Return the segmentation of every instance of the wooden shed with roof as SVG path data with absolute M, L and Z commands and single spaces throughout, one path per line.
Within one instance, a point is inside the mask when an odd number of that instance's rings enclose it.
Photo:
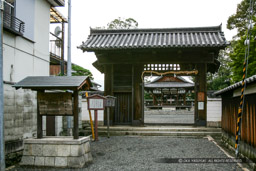
M 79 139 L 78 118 L 78 112 L 79 114 L 78 107 L 78 92 L 84 90 L 90 90 L 92 84 L 90 78 L 86 76 L 28 76 L 14 85 L 16 89 L 22 88 L 23 89 L 30 89 L 37 92 L 37 138 L 43 138 L 43 123 L 42 116 L 46 116 L 46 136 L 55 136 L 55 116 L 73 116 L 74 120 L 73 129 L 73 133 L 74 139 Z
M 105 84 L 104 82 L 105 95 L 110 95 L 118 97 L 115 109 L 111 111 L 111 115 L 110 119 L 112 124 L 144 124 L 144 104 L 143 100 L 144 84 L 143 80 L 144 76 L 153 72 L 166 75 L 175 73 L 177 75 L 195 75 L 195 80 L 196 100 L 195 108 L 197 109 L 200 100 L 200 107 L 197 111 L 196 125 L 206 125 L 206 105 L 207 101 L 206 96 L 206 75 L 207 71 L 216 72 L 219 66 L 218 57 L 220 50 L 225 48 L 228 44 L 221 29 L 221 26 L 215 26 L 213 27 L 180 28 L 158 29 L 129 29 L 105 30 L 92 29 L 88 38 L 80 47 L 83 51 L 94 52 L 97 58 L 93 65 L 101 72 L 105 74 Z

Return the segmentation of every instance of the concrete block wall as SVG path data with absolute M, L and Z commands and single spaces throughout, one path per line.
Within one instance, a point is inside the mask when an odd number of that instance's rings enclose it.
M 5 128 L 4 133 L 6 142 L 11 141 L 20 140 L 31 137 L 36 134 L 36 114 L 37 110 L 36 103 L 36 92 L 34 92 L 30 90 L 21 90 L 23 89 L 16 90 L 12 86 L 11 84 L 4 84 L 4 124 Z
M 48 167 L 60 167 L 75 168 L 79 168 L 83 167 L 86 163 L 90 163 L 93 160 L 90 149 L 90 137 L 85 137 L 75 140 L 73 138 L 65 137 L 66 138 L 59 137 L 51 138 L 47 137 L 42 139 L 28 139 L 24 141 L 24 149 L 22 159 L 20 164 L 25 166 Z

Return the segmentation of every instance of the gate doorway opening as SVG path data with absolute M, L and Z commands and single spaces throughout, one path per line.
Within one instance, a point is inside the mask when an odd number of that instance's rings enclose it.
M 195 116 L 194 103 L 195 105 L 195 91 L 196 91 L 194 82 L 191 80 L 195 80 L 193 75 L 189 76 L 177 75 L 174 73 L 180 73 L 181 67 L 184 68 L 184 65 L 176 64 L 144 64 L 144 71 L 151 76 L 144 76 L 144 98 L 144 123 L 147 125 L 194 125 L 196 117 Z M 181 71 L 188 75 L 190 71 Z M 174 74 L 168 74 L 172 72 Z

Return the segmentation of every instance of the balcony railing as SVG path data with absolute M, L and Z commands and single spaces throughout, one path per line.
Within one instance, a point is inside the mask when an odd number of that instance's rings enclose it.
M 14 16 L 4 11 L 3 14 L 3 24 L 4 28 L 9 30 L 10 31 L 22 36 L 24 34 L 25 28 L 25 23 Z
M 55 58 L 59 60 L 61 60 L 62 52 L 62 39 L 58 37 L 52 33 L 50 33 L 50 56 Z

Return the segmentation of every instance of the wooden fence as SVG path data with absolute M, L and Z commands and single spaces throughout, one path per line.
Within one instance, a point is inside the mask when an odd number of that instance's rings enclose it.
M 253 94 L 245 96 L 244 111 L 242 118 L 241 133 L 241 140 L 254 147 L 256 147 L 256 115 L 255 111 L 256 103 L 256 94 Z M 240 97 L 230 98 L 223 97 L 222 100 L 222 129 L 226 131 L 226 132 L 235 136 L 236 128 L 237 117 L 238 113 L 238 109 L 240 101 Z

